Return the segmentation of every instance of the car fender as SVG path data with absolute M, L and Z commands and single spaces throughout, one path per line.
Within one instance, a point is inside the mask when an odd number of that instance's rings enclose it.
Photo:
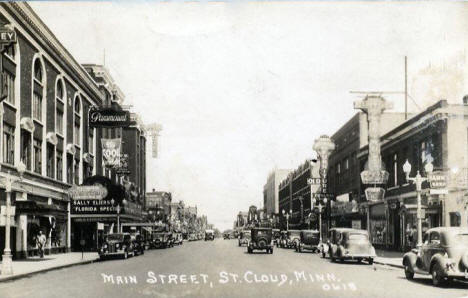
M 404 256 L 402 262 L 403 266 L 408 265 L 412 272 L 413 270 L 413 273 L 415 269 L 417 269 L 416 263 L 417 259 L 417 255 L 411 252 L 404 254 Z
M 330 254 L 331 256 L 335 256 L 336 255 L 337 247 L 336 245 L 332 244 L 331 244 L 329 248 Z
M 342 245 L 338 245 L 340 246 L 337 246 L 336 252 L 336 256 L 339 257 L 343 257 L 344 255 L 344 247 Z
M 433 268 L 435 264 L 439 264 L 444 271 L 445 274 L 446 270 L 446 264 L 448 260 L 447 258 L 440 254 L 435 254 L 431 259 L 429 273 L 432 273 Z

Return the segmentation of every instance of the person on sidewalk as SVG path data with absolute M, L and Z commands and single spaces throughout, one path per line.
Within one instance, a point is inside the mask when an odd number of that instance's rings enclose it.
M 40 257 L 43 258 L 44 256 L 44 247 L 46 243 L 47 240 L 45 235 L 42 232 L 42 230 L 40 230 L 38 235 L 37 238 L 37 244 Z
M 416 248 L 417 247 L 418 235 L 417 229 L 415 225 L 414 224 L 411 230 L 411 246 L 412 248 Z

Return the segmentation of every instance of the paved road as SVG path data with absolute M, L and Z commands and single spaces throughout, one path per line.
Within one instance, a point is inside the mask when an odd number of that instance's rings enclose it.
M 158 297 L 249 297 L 253 296 L 264 297 L 452 297 L 462 297 L 468 295 L 468 285 L 460 282 L 452 284 L 450 288 L 434 288 L 429 278 L 417 276 L 414 281 L 406 281 L 402 270 L 378 265 L 329 263 L 331 261 L 320 258 L 318 254 L 306 253 L 297 253 L 293 250 L 275 249 L 273 255 L 261 253 L 251 255 L 246 253 L 246 248 L 238 248 L 236 240 L 220 240 L 210 241 L 185 242 L 183 246 L 166 249 L 146 251 L 145 255 L 124 260 L 112 260 L 53 271 L 14 281 L 0 283 L 0 297 L 14 298 L 19 297 Z

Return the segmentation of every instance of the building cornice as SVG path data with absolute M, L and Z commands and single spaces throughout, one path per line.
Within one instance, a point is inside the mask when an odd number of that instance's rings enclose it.
M 74 79 L 76 84 L 91 95 L 95 97 L 90 100 L 95 104 L 100 104 L 92 101 L 100 100 L 102 103 L 102 94 L 98 88 L 97 84 L 83 68 L 63 46 L 55 36 L 28 4 L 25 2 L 5 2 L 0 5 L 9 12 L 22 26 L 40 45 L 67 73 L 71 77 Z

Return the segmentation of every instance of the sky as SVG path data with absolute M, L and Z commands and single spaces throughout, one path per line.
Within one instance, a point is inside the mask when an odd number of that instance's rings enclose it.
M 461 2 L 444 3 L 440 2 L 271 2 L 188 2 L 118 1 L 114 2 L 30 2 L 31 6 L 79 63 L 105 63 L 134 111 L 140 114 L 145 124 L 158 123 L 164 127 L 159 140 L 159 157 L 147 159 L 147 188 L 173 192 L 173 200 L 183 200 L 186 205 L 196 205 L 200 214 L 206 214 L 209 221 L 221 229 L 231 228 L 236 214 L 252 205 L 263 208 L 263 187 L 270 171 L 275 168 L 294 169 L 306 160 L 316 156 L 312 149 L 314 140 L 324 134 L 331 135 L 356 113 L 352 103 L 361 97 L 349 91 L 404 91 L 404 56 L 408 57 L 408 88 L 411 98 L 409 106 L 411 112 L 416 112 L 439 99 L 460 103 L 463 95 L 468 93 L 465 51 L 468 47 L 468 4 Z M 386 99 L 394 103 L 394 111 L 403 111 L 405 97 L 400 94 L 387 94 Z

